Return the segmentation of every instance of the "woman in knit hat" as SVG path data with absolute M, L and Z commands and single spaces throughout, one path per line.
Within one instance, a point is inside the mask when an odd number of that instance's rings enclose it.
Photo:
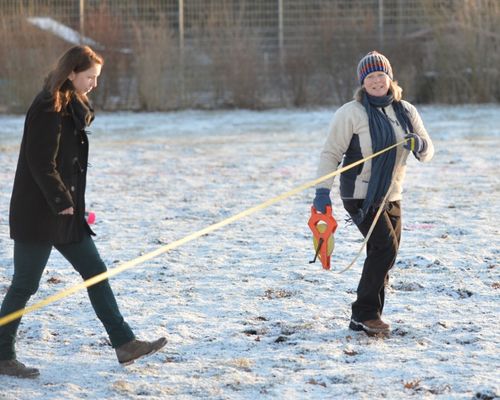
M 356 331 L 363 331 L 370 335 L 390 333 L 390 326 L 381 319 L 385 296 L 384 288 L 388 280 L 388 272 L 395 263 L 401 235 L 401 211 L 402 185 L 405 174 L 406 159 L 410 150 L 419 161 L 425 162 L 431 160 L 434 150 L 432 142 L 415 107 L 402 99 L 402 90 L 394 79 L 390 61 L 382 54 L 372 51 L 361 59 L 356 70 L 360 86 L 356 92 L 353 101 L 346 103 L 335 112 L 329 130 L 329 134 L 320 157 L 317 176 L 321 177 L 339 168 L 340 164 L 346 166 L 406 139 L 404 146 L 399 146 L 342 173 L 340 177 L 340 193 L 344 207 L 362 234 L 366 238 L 379 207 L 384 208 L 367 243 L 367 253 L 358 287 L 356 300 L 352 305 L 352 313 L 349 328 Z M 325 213 L 326 206 L 331 206 L 330 192 L 333 182 L 333 177 L 317 185 L 313 204 L 318 212 Z M 387 192 L 386 204 L 382 204 Z

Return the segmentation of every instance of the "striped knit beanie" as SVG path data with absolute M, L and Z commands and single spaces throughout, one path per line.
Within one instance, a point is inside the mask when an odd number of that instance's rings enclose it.
M 376 51 L 372 51 L 363 57 L 360 61 L 357 68 L 357 73 L 360 85 L 362 85 L 364 80 L 366 76 L 373 72 L 378 71 L 384 72 L 388 75 L 391 80 L 393 80 L 393 75 L 391 66 L 389 60 L 385 56 L 380 53 Z

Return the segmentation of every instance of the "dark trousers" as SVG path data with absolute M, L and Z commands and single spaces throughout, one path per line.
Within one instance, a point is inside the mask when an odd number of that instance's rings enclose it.
M 357 291 L 357 299 L 352 305 L 352 318 L 357 321 L 363 321 L 380 318 L 383 311 L 385 296 L 385 287 L 389 277 L 388 272 L 395 263 L 401 236 L 401 210 L 399 201 L 391 202 L 382 213 L 367 243 L 366 252 L 367 253 Z M 352 215 L 361 207 L 363 201 L 355 200 L 344 200 L 344 208 Z M 365 238 L 376 214 L 369 214 L 362 223 L 357 226 Z
M 30 297 L 37 291 L 41 277 L 52 249 L 52 245 L 33 243 L 21 243 L 15 240 L 14 247 L 14 274 L 11 285 L 0 308 L 0 318 L 25 307 Z M 105 280 L 92 286 L 87 289 L 90 300 L 96 314 L 106 329 L 113 347 L 117 347 L 134 339 L 134 334 L 121 315 L 108 280 Z M 106 271 L 106 267 L 99 254 L 91 237 L 87 235 L 81 242 L 70 244 L 54 246 L 72 265 L 80 274 L 84 280 Z M 15 338 L 21 320 L 20 318 L 0 327 L 0 360 L 15 359 Z

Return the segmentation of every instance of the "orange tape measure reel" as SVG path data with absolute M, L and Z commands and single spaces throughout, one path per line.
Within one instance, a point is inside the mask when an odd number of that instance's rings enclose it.
M 313 234 L 313 241 L 315 252 L 315 258 L 309 263 L 314 263 L 318 257 L 321 261 L 323 268 L 329 271 L 330 267 L 330 260 L 334 247 L 334 237 L 333 235 L 338 225 L 332 214 L 331 206 L 327 206 L 324 214 L 317 211 L 313 205 L 311 208 L 311 215 L 308 224 Z

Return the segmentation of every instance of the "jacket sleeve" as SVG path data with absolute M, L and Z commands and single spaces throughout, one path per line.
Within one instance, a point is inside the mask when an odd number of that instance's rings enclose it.
M 418 153 L 414 153 L 417 159 L 422 162 L 426 162 L 430 161 L 433 157 L 434 153 L 434 148 L 433 143 L 430 137 L 423 124 L 423 122 L 416 108 L 412 104 L 407 103 L 410 112 L 411 120 L 414 129 L 414 133 L 423 139 L 425 144 L 423 150 Z
M 336 111 L 330 124 L 328 136 L 320 155 L 320 159 L 317 171 L 317 179 L 336 170 L 342 161 L 343 157 L 349 146 L 354 132 L 353 116 L 351 111 L 344 105 Z M 324 188 L 331 189 L 335 178 L 332 177 L 316 185 L 316 188 Z
M 52 211 L 56 214 L 74 205 L 71 195 L 64 183 L 57 169 L 57 164 L 56 159 L 58 154 L 61 131 L 61 118 L 59 113 L 52 111 L 40 111 L 33 114 L 27 122 L 26 131 L 26 142 L 25 155 L 31 174 L 44 196 Z

